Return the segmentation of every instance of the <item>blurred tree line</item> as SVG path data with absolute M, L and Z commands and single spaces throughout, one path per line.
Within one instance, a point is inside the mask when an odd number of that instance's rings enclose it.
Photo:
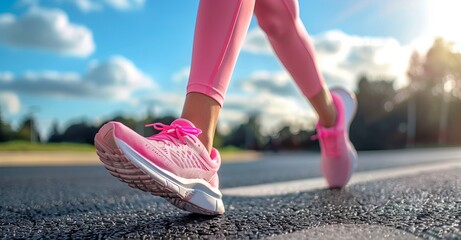
M 405 88 L 395 89 L 393 79 L 377 78 L 372 79 L 364 75 L 359 77 L 356 92 L 358 104 L 357 116 L 351 124 L 350 135 L 351 140 L 359 150 L 370 150 L 433 146 L 446 146 L 461 145 L 461 53 L 455 49 L 453 44 L 442 39 L 436 39 L 431 47 L 425 55 L 420 55 L 415 52 L 411 57 L 408 72 L 409 83 Z M 311 136 L 315 134 L 315 129 L 293 131 L 293 126 L 287 125 L 282 127 L 272 135 L 267 136 L 261 135 L 261 126 L 258 114 L 250 114 L 246 122 L 234 127 L 226 136 L 218 131 L 215 136 L 215 143 L 216 147 L 233 146 L 246 149 L 263 150 L 286 150 L 319 149 L 318 141 L 311 141 Z M 84 121 L 71 125 L 61 133 L 57 123 L 53 124 L 51 135 L 47 142 L 69 142 L 93 144 L 93 139 L 99 127 Z M 40 137 L 35 127 L 35 121 L 32 115 L 27 116 L 16 131 L 12 130 L 11 126 L 2 120 L 0 108 L 0 141 L 18 140 L 35 141 L 40 141 Z M 155 122 L 170 123 L 176 118 L 172 116 L 155 116 L 149 115 L 141 120 L 119 116 L 109 120 L 121 122 L 144 136 L 149 136 L 155 133 L 154 128 L 145 128 L 144 125 Z
M 39 132 L 37 130 L 35 123 L 35 118 L 31 115 L 27 115 L 15 132 L 9 123 L 3 120 L 2 116 L 1 107 L 0 109 L 0 142 L 12 141 L 17 140 L 21 140 L 35 142 L 40 142 L 41 140 Z

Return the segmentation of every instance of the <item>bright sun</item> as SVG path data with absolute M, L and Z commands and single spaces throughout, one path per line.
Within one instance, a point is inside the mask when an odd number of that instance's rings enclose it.
M 426 12 L 427 22 L 426 31 L 424 35 L 432 37 L 442 37 L 448 40 L 453 41 L 457 46 L 461 45 L 461 30 L 460 26 L 461 22 L 461 1 L 457 0 L 426 0 Z

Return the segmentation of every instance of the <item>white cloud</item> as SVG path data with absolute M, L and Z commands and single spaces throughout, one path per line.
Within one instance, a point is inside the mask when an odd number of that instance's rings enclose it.
M 120 11 L 126 11 L 142 9 L 144 7 L 146 0 L 54 0 L 59 4 L 66 3 L 70 3 L 76 6 L 80 10 L 84 12 L 89 12 L 98 11 L 102 10 L 107 7 Z M 20 6 L 31 6 L 35 7 L 40 5 L 40 2 L 44 2 L 41 0 L 20 0 L 17 5 Z
M 142 99 L 142 103 L 148 107 L 152 111 L 156 114 L 162 115 L 163 114 L 172 114 L 176 116 L 179 116 L 182 110 L 182 106 L 183 106 L 186 94 L 178 94 L 170 92 L 163 92 L 161 93 L 157 93 L 147 98 Z
M 284 71 L 271 72 L 263 70 L 258 70 L 250 74 L 242 82 L 239 86 L 239 91 L 232 91 L 226 98 L 220 120 L 223 123 L 221 127 L 227 129 L 246 120 L 250 114 L 259 114 L 262 127 L 262 134 L 272 134 L 279 130 L 281 126 L 289 123 L 304 129 L 311 127 L 316 118 L 314 112 L 304 96 L 300 92 L 295 85 L 288 73 Z M 236 95 L 235 92 L 242 92 Z
M 57 9 L 49 9 L 33 7 L 19 18 L 12 14 L 0 14 L 0 43 L 4 44 L 11 47 L 36 49 L 60 53 L 61 54 L 84 57 L 89 55 L 94 52 L 95 48 L 92 33 L 89 29 L 84 26 L 70 23 L 67 14 L 61 10 Z
M 143 8 L 144 4 L 145 4 L 145 0 L 74 0 L 76 1 L 72 1 L 79 9 L 85 12 L 98 11 L 104 9 L 105 7 L 109 7 L 116 10 L 122 11 L 126 11 L 135 10 Z
M 13 80 L 14 76 L 12 73 L 8 72 L 0 72 L 0 82 L 9 82 Z
M 103 5 L 99 2 L 90 0 L 76 0 L 74 1 L 73 1 L 77 7 L 81 10 L 85 12 L 97 11 L 102 9 Z
M 340 31 L 332 30 L 316 36 L 311 36 L 313 42 L 315 47 L 319 67 L 326 80 L 327 84 L 332 85 L 341 85 L 350 89 L 354 86 L 359 75 L 364 74 L 396 78 L 398 87 L 406 84 L 406 72 L 412 48 L 408 46 L 402 46 L 395 38 L 364 37 L 348 35 Z M 264 33 L 260 28 L 253 28 L 248 34 L 243 46 L 243 50 L 249 52 L 256 54 L 274 54 Z
M 129 10 L 138 9 L 143 7 L 145 2 L 145 0 L 105 0 L 105 3 L 109 6 L 115 9 L 120 10 L 124 10 L 122 11 Z
M 392 38 L 363 37 L 348 35 L 339 31 L 330 31 L 314 37 L 314 41 L 319 67 L 326 79 L 327 83 L 331 84 L 334 83 L 350 87 L 355 85 L 358 76 L 362 74 L 366 74 L 374 76 L 380 76 L 388 78 L 396 78 L 396 82 L 397 86 L 403 86 L 406 82 L 406 72 L 411 52 L 411 48 L 406 46 L 401 46 L 398 41 Z
M 46 96 L 53 96 L 81 98 L 88 97 L 114 99 L 128 99 L 134 91 L 146 89 L 151 89 L 155 87 L 153 80 L 147 76 L 141 71 L 129 60 L 119 56 L 115 56 L 104 62 L 93 61 L 88 68 L 85 74 L 81 75 L 77 73 L 66 73 L 53 71 L 35 72 L 27 72 L 20 76 L 15 76 L 5 73 L 0 75 L 0 89 L 5 90 L 28 94 Z
M 14 114 L 18 113 L 21 107 L 20 101 L 17 95 L 11 92 L 6 92 L 2 91 L 1 93 L 0 91 L 0 107 L 3 113 L 4 109 L 6 109 L 10 114 Z
M 149 77 L 147 76 L 138 69 L 136 67 L 131 61 L 123 57 L 119 56 L 112 57 L 106 62 L 101 63 L 97 61 L 93 61 L 90 65 L 84 77 L 86 82 L 90 82 L 98 86 L 116 87 L 131 88 L 136 88 L 149 87 L 153 84 Z
M 247 78 L 243 80 L 241 86 L 243 90 L 250 92 L 255 92 L 259 93 L 261 92 L 265 92 L 280 96 L 296 96 L 300 94 L 293 82 L 290 76 L 287 72 L 283 71 L 276 72 L 272 72 L 261 70 L 259 71 L 255 71 Z
M 260 120 L 262 127 L 262 133 L 266 135 L 274 133 L 279 130 L 281 126 L 287 123 L 294 124 L 304 129 L 311 127 L 316 118 L 312 109 L 305 99 L 301 97 L 289 97 L 277 95 L 269 92 L 259 92 L 259 93 L 232 95 L 227 96 L 220 116 L 219 123 L 220 130 L 228 131 L 230 128 L 247 120 L 249 115 L 253 114 L 257 114 L 260 116 Z
M 257 54 L 274 54 L 274 53 L 270 44 L 265 34 L 261 28 L 257 27 L 250 30 L 247 34 L 246 38 L 242 47 L 242 50 L 245 51 Z
M 172 78 L 174 82 L 181 82 L 185 80 L 188 80 L 190 72 L 190 66 L 186 67 L 185 67 L 178 71 L 179 72 L 174 73 Z

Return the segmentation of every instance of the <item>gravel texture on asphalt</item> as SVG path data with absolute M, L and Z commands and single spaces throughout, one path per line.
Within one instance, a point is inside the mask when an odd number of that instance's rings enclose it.
M 461 239 L 461 168 L 409 176 L 395 179 L 352 185 L 342 190 L 334 190 L 324 189 L 272 197 L 239 197 L 225 196 L 226 214 L 221 216 L 211 217 L 189 214 L 175 208 L 162 199 L 131 188 L 113 178 L 100 167 L 45 167 L 43 168 L 0 168 L 0 238 L 53 238 L 57 239 L 70 238 L 148 238 L 207 238 L 211 239 L 220 238 L 242 239 L 249 238 L 264 238 L 293 233 L 303 236 L 328 236 L 328 227 L 337 226 L 344 232 L 343 237 L 354 239 L 360 238 L 351 226 L 357 225 L 357 231 L 366 226 L 371 229 L 376 226 L 382 226 L 379 231 L 389 230 L 389 234 L 384 236 L 420 237 L 426 239 L 434 238 Z M 405 234 L 395 235 L 397 231 Z

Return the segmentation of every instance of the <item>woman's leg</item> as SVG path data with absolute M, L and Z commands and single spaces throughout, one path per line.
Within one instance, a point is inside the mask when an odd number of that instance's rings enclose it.
M 318 69 L 316 61 L 315 51 L 303 24 L 299 18 L 298 8 L 298 4 L 297 0 L 257 0 L 255 6 L 255 14 L 260 26 L 266 34 L 274 50 L 281 61 L 293 78 L 302 92 L 309 100 L 319 116 L 319 122 L 322 126 L 329 127 L 334 125 L 336 121 L 336 113 L 331 96 Z
M 319 122 L 317 126 L 317 135 L 319 139 L 321 151 L 321 165 L 322 173 L 330 186 L 335 188 L 345 186 L 349 180 L 357 164 L 357 153 L 349 139 L 348 133 L 350 124 L 356 111 L 356 101 L 354 95 L 346 90 L 340 88 L 328 90 L 320 73 L 317 66 L 314 49 L 306 31 L 298 15 L 298 0 L 257 0 L 255 7 L 255 13 L 261 27 L 266 33 L 277 55 L 292 76 L 303 93 L 309 99 L 319 116 Z
M 203 131 L 199 138 L 210 153 L 212 147 L 212 143 L 216 127 L 218 116 L 223 103 L 225 93 L 240 50 L 247 32 L 255 4 L 255 0 L 201 0 L 196 21 L 191 69 L 187 90 L 187 94 L 183 110 L 182 117 L 191 121 L 195 125 Z

